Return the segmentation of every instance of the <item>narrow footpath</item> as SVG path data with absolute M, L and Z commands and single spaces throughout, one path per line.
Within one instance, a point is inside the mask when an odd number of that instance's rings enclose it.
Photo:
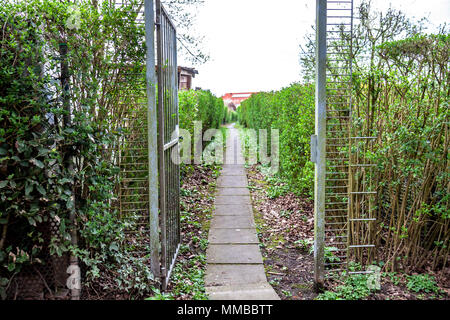
M 246 173 L 243 165 L 244 161 L 241 150 L 238 131 L 231 124 L 228 134 L 226 144 L 225 164 L 217 183 L 217 192 L 215 202 L 215 207 L 209 233 L 209 245 L 207 251 L 207 267 L 205 279 L 206 292 L 211 300 L 276 300 L 280 299 L 271 285 L 267 282 L 255 227 L 251 202 Z

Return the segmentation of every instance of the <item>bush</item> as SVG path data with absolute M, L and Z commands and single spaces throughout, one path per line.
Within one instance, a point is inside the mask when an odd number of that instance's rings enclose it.
M 312 85 L 295 84 L 276 92 L 265 92 L 252 95 L 249 99 L 245 100 L 238 109 L 239 122 L 243 126 L 257 130 L 262 129 L 266 129 L 268 133 L 268 146 L 270 146 L 270 129 L 279 129 L 280 148 L 279 146 L 280 162 L 280 174 L 290 183 L 292 190 L 312 196 L 313 176 L 313 164 L 309 162 L 310 156 L 310 137 L 314 132 L 314 93 Z
M 127 79 L 127 92 L 117 90 L 117 83 L 124 83 L 123 73 L 141 73 L 145 55 L 143 41 L 144 29 L 123 18 L 130 16 L 133 6 L 119 8 L 105 2 L 98 6 L 83 2 L 78 5 L 80 24 L 78 30 L 72 30 L 65 25 L 72 11 L 70 2 L 52 1 L 30 1 L 4 4 L 0 7 L 0 22 L 3 27 L 0 51 L 0 296 L 4 298 L 13 278 L 27 267 L 30 271 L 47 263 L 46 268 L 52 268 L 50 257 L 73 256 L 78 258 L 86 268 L 84 283 L 100 277 L 100 270 L 107 273 L 116 272 L 114 278 L 118 289 L 146 291 L 151 279 L 147 266 L 141 263 L 148 260 L 132 258 L 123 250 L 125 221 L 114 208 L 118 169 L 115 164 L 113 151 L 117 144 L 118 133 L 115 129 L 123 114 L 123 101 L 130 101 L 124 95 L 133 95 L 141 84 L 140 79 Z M 122 47 L 125 41 L 128 45 L 120 56 L 104 48 Z M 69 85 L 66 91 L 62 84 L 63 64 L 67 66 L 66 78 Z M 68 48 L 66 56 L 61 53 L 64 47 Z M 72 241 L 78 235 L 78 244 Z
M 210 91 L 196 90 L 197 91 L 192 90 L 188 91 L 179 91 L 179 110 L 180 128 L 188 130 L 192 138 L 194 133 L 194 121 L 201 121 L 203 131 L 210 129 L 218 129 L 221 125 L 227 121 L 228 111 L 224 104 L 222 99 L 214 96 Z

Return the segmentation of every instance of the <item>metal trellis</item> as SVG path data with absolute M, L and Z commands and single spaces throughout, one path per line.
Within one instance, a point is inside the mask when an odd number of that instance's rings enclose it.
M 352 46 L 353 34 L 353 0 L 345 1 L 317 0 L 316 96 L 316 133 L 312 138 L 312 159 L 316 163 L 315 186 L 315 280 L 317 284 L 322 285 L 325 272 L 337 272 L 347 270 L 349 258 L 362 263 L 369 264 L 375 246 L 372 242 L 374 217 L 373 216 L 373 202 L 376 192 L 370 182 L 370 170 L 374 165 L 367 160 L 368 145 L 375 140 L 371 137 L 358 136 L 359 130 L 352 111 L 352 66 L 353 50 Z

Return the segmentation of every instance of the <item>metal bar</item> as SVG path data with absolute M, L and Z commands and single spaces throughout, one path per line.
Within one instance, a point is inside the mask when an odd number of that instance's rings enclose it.
M 350 194 L 377 194 L 377 192 L 350 192 Z
M 326 141 L 326 72 L 327 47 L 326 42 L 327 35 L 326 31 L 327 17 L 327 0 L 316 0 L 316 81 L 315 104 L 315 133 L 317 137 L 316 162 L 315 165 L 314 211 L 315 215 L 314 224 L 314 246 L 315 282 L 317 287 L 323 286 L 324 280 L 324 250 L 325 228 L 325 183 L 326 177 L 325 173 Z
M 175 139 L 168 143 L 164 145 L 164 150 L 166 150 L 177 144 L 179 142 L 177 137 L 176 139 Z
M 347 221 L 343 222 L 336 222 L 326 223 L 326 225 L 340 225 L 347 224 Z
M 146 68 L 145 77 L 146 81 L 147 97 L 148 147 L 148 164 L 149 204 L 150 250 L 151 254 L 150 261 L 151 270 L 156 280 L 160 278 L 159 245 L 159 207 L 158 200 L 159 196 L 158 183 L 158 109 L 156 103 L 156 84 L 157 82 L 155 68 L 155 17 L 154 4 L 153 0 L 145 0 L 144 4 L 145 28 L 145 42 L 147 50 L 146 55 Z
M 165 264 L 167 253 L 166 213 L 167 209 L 166 205 L 166 201 L 165 184 L 166 186 L 165 175 L 164 136 L 164 101 L 163 65 L 165 62 L 163 56 L 163 32 L 161 24 L 162 7 L 160 0 L 156 0 L 156 15 L 157 37 L 158 83 L 158 142 L 158 155 L 159 159 L 158 164 L 159 172 L 158 170 L 159 182 L 159 198 L 161 233 L 161 260 L 160 273 L 161 283 L 163 283 L 167 276 L 167 272 Z
M 351 139 L 377 139 L 377 137 L 351 137 Z
M 365 245 L 349 245 L 349 248 L 372 248 L 376 246 L 374 245 L 369 244 Z

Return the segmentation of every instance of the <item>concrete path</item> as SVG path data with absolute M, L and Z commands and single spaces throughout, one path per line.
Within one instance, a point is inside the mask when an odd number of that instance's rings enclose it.
M 206 292 L 211 300 L 279 300 L 278 296 L 267 281 L 264 269 L 262 257 L 259 249 L 252 208 L 245 169 L 237 130 L 230 126 L 224 165 L 217 183 L 217 193 L 215 201 L 215 208 L 209 233 L 209 244 L 207 252 L 207 269 L 205 277 Z

